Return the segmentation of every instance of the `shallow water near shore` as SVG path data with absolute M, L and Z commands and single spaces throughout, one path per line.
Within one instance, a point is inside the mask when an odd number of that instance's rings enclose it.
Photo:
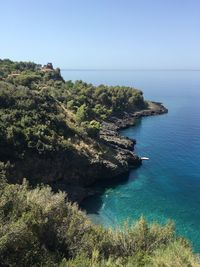
M 121 131 L 121 134 L 138 140 L 134 151 L 139 155 L 149 157 L 149 161 L 144 161 L 142 166 L 136 170 L 132 170 L 123 182 L 104 184 L 105 189 L 103 194 L 96 195 L 85 200 L 83 206 L 86 210 L 93 221 L 108 226 L 114 227 L 122 223 L 127 219 L 134 222 L 142 215 L 150 222 L 157 221 L 164 224 L 169 218 L 175 221 L 177 232 L 186 237 L 193 243 L 194 250 L 200 252 L 200 103 L 200 71 L 63 71 L 62 73 L 64 78 L 74 80 L 79 79 L 96 84 L 123 85 L 133 86 L 142 90 L 146 99 L 158 101 L 162 102 L 169 109 L 169 113 L 163 115 L 144 118 L 138 121 L 137 126 Z

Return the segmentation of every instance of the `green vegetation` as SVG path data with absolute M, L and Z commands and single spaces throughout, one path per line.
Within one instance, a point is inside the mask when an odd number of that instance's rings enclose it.
M 143 217 L 134 225 L 125 224 L 123 228 L 116 230 L 106 229 L 91 223 L 85 214 L 78 209 L 77 205 L 69 202 L 64 192 L 53 193 L 50 186 L 37 184 L 52 182 L 52 177 L 65 178 L 64 183 L 70 183 L 73 177 L 78 184 L 86 182 L 78 179 L 78 166 L 81 173 L 86 172 L 92 160 L 97 158 L 111 160 L 114 153 L 112 149 L 102 144 L 98 137 L 99 130 L 103 121 L 114 115 L 120 116 L 122 112 L 132 112 L 149 107 L 144 100 L 141 91 L 127 87 L 110 87 L 102 85 L 96 87 L 81 81 L 71 82 L 72 81 L 63 82 L 59 69 L 55 69 L 49 64 L 41 70 L 41 66 L 30 62 L 13 62 L 9 60 L 0 60 L 0 266 L 58 266 L 62 267 L 143 266 L 177 266 L 200 266 L 200 261 L 192 252 L 190 245 L 183 239 L 176 236 L 172 222 L 162 227 L 156 224 L 148 225 Z M 72 169 L 77 170 L 72 177 Z M 22 178 L 28 178 L 29 183 Z
M 52 97 L 57 100 L 74 113 L 76 121 L 79 124 L 93 120 L 99 121 L 100 123 L 104 120 L 108 119 L 111 115 L 120 115 L 124 112 L 132 112 L 143 109 L 148 107 L 148 103 L 144 101 L 142 91 L 130 87 L 110 86 L 100 85 L 96 87 L 91 84 L 88 84 L 82 81 L 73 82 L 69 81 L 65 82 L 60 75 L 60 70 L 49 69 L 49 71 L 42 71 L 41 66 L 30 62 L 13 62 L 9 60 L 0 60 L 0 80 L 15 86 L 17 91 L 20 85 L 28 88 L 42 95 L 47 95 Z M 87 126 L 87 123 L 82 125 Z
M 190 247 L 185 240 L 175 237 L 173 224 L 169 223 L 162 227 L 156 224 L 149 226 L 143 218 L 138 221 L 136 225 L 132 226 L 125 224 L 123 228 L 118 230 L 104 229 L 103 227 L 93 225 L 83 213 L 79 211 L 76 205 L 66 201 L 66 196 L 63 192 L 53 193 L 50 187 L 46 187 L 42 186 L 31 189 L 25 180 L 22 185 L 7 184 L 1 176 L 0 199 L 0 256 L 1 266 L 58 266 L 67 267 L 78 266 L 82 267 L 97 266 L 199 266 L 198 258 L 193 255 Z
M 102 85 L 97 87 L 80 81 L 73 82 L 69 81 L 65 82 L 61 77 L 59 69 L 54 69 L 50 63 L 42 69 L 40 65 L 29 62 L 13 62 L 9 60 L 0 60 L 0 68 L 1 72 L 0 81 L 0 160 L 5 163 L 10 162 L 10 172 L 9 181 L 21 181 L 23 177 L 28 177 L 32 184 L 45 181 L 51 170 L 57 168 L 61 176 L 69 170 L 69 166 L 82 157 L 81 164 L 89 165 L 92 157 L 94 160 L 102 154 L 102 159 L 107 152 L 109 161 L 113 152 L 110 148 L 104 148 L 98 137 L 102 121 L 106 120 L 113 115 L 119 115 L 125 112 L 132 112 L 143 108 L 147 105 L 143 98 L 141 91 L 132 88 L 124 87 L 110 87 Z M 65 166 L 62 166 L 64 157 L 66 158 L 65 162 Z M 52 164 L 53 158 L 58 160 Z M 31 160 L 36 164 L 32 166 Z M 41 171 L 36 174 L 36 169 Z M 69 160 L 74 158 L 73 163 Z M 61 174 L 60 168 L 64 169 Z
M 0 82 L 0 137 L 1 135 L 0 143 L 1 151 L 0 156 L 1 160 L 9 160 L 12 158 L 23 158 L 27 152 L 34 151 L 42 154 L 53 151 L 66 149 L 67 142 L 66 139 L 75 133 L 69 128 L 65 121 L 64 113 L 62 114 L 56 101 L 49 95 L 41 93 L 39 94 L 26 87 L 13 85 L 5 82 Z
M 143 96 L 141 91 L 132 88 L 126 87 L 115 86 L 115 87 L 110 86 L 110 87 L 102 85 L 95 87 L 93 85 L 85 83 L 81 81 L 76 81 L 74 84 L 68 83 L 68 89 L 71 93 L 65 99 L 68 103 L 68 107 L 78 112 L 82 106 L 82 115 L 84 115 L 81 120 L 87 120 L 87 118 L 94 118 L 101 121 L 107 119 L 110 115 L 115 114 L 115 115 L 124 112 L 133 112 L 145 108 L 146 103 L 144 101 Z
M 41 65 L 33 63 L 34 62 L 14 62 L 8 59 L 3 59 L 5 60 L 0 59 L 0 72 L 1 76 L 0 77 L 6 77 L 12 73 L 18 73 L 24 71 L 36 71 L 40 69 Z

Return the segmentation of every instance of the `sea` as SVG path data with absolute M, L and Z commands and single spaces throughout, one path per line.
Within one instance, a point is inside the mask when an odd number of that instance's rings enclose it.
M 87 199 L 83 203 L 83 207 L 94 222 L 104 225 L 106 227 L 119 227 L 127 220 L 133 224 L 143 215 L 149 223 L 157 222 L 164 225 L 168 220 L 173 220 L 175 224 L 177 234 L 187 238 L 192 244 L 194 251 L 200 252 L 200 71 L 194 70 L 67 70 L 63 70 L 62 74 L 65 80 L 82 80 L 95 85 L 103 84 L 110 85 L 131 86 L 142 90 L 144 94 L 145 99 L 161 102 L 169 109 L 168 114 L 143 118 L 138 121 L 136 126 L 121 131 L 121 135 L 136 139 L 137 143 L 135 147 L 135 152 L 140 156 L 148 157 L 149 160 L 144 161 L 141 167 L 130 171 L 127 175 L 118 181 L 114 181 L 102 184 L 103 189 L 101 193 L 95 195 Z

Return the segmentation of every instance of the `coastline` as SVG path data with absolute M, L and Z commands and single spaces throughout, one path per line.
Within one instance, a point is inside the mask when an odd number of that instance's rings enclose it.
M 121 118 L 112 116 L 107 122 L 102 122 L 102 127 L 100 131 L 100 140 L 107 146 L 109 146 L 113 149 L 118 153 L 118 161 L 120 157 L 127 163 L 125 167 L 121 170 L 111 172 L 110 175 L 105 175 L 105 178 L 103 172 L 101 179 L 98 179 L 86 187 L 76 187 L 76 189 L 72 186 L 71 190 L 67 190 L 71 196 L 70 197 L 71 201 L 75 201 L 80 205 L 86 198 L 99 193 L 99 189 L 95 185 L 96 183 L 107 180 L 107 181 L 115 183 L 116 181 L 120 180 L 119 177 L 124 175 L 132 169 L 139 167 L 142 163 L 142 159 L 138 155 L 134 153 L 134 147 L 136 143 L 136 140 L 120 135 L 120 130 L 128 128 L 133 126 L 136 124 L 137 120 L 143 117 L 150 116 L 160 115 L 168 113 L 168 109 L 160 102 L 149 102 L 150 108 L 135 112 L 136 113 L 128 113 L 124 112 L 120 117 Z M 73 192 L 73 196 L 69 191 Z
M 166 113 L 167 109 L 160 103 L 144 101 L 143 92 L 132 87 L 122 86 L 94 86 L 79 80 L 73 83 L 72 81 L 65 82 L 60 73 L 60 68 L 54 69 L 52 63 L 43 66 L 33 63 L 26 64 L 22 62 L 18 63 L 21 69 L 17 70 L 15 62 L 5 60 L 1 63 L 4 68 L 10 70 L 3 72 L 2 88 L 3 88 L 7 104 L 3 105 L 3 117 L 2 129 L 6 128 L 2 133 L 3 138 L 1 144 L 1 158 L 7 179 L 12 183 L 22 183 L 24 176 L 28 179 L 31 185 L 44 184 L 50 185 L 55 192 L 61 190 L 66 192 L 70 201 L 79 203 L 87 196 L 95 193 L 93 188 L 96 182 L 117 180 L 132 169 L 141 165 L 142 159 L 133 152 L 136 141 L 120 135 L 119 130 L 135 125 L 136 120 L 141 117 Z M 22 105 L 19 95 L 27 99 Z M 24 73 L 28 68 L 31 73 Z M 24 91 L 21 84 L 27 87 Z M 8 100 L 12 94 L 12 101 Z M 14 84 L 18 86 L 16 91 Z

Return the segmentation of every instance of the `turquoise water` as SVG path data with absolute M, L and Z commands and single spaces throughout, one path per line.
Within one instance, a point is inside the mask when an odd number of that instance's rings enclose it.
M 136 170 L 132 170 L 123 182 L 104 184 L 105 189 L 103 194 L 94 196 L 87 199 L 83 204 L 84 207 L 93 220 L 106 226 L 115 226 L 121 223 L 128 218 L 134 222 L 143 214 L 149 222 L 156 221 L 164 223 L 169 219 L 175 220 L 177 232 L 192 241 L 195 251 L 200 251 L 200 104 L 200 72 L 196 71 L 83 71 L 71 72 L 63 72 L 64 79 L 80 79 L 97 84 L 101 83 L 108 84 L 130 85 L 143 90 L 145 98 L 163 102 L 169 110 L 168 114 L 159 116 L 144 118 L 139 121 L 136 127 L 132 127 L 121 132 L 121 134 L 136 139 L 137 143 L 135 150 L 138 155 L 150 157 L 150 161 L 144 161 L 142 166 Z

